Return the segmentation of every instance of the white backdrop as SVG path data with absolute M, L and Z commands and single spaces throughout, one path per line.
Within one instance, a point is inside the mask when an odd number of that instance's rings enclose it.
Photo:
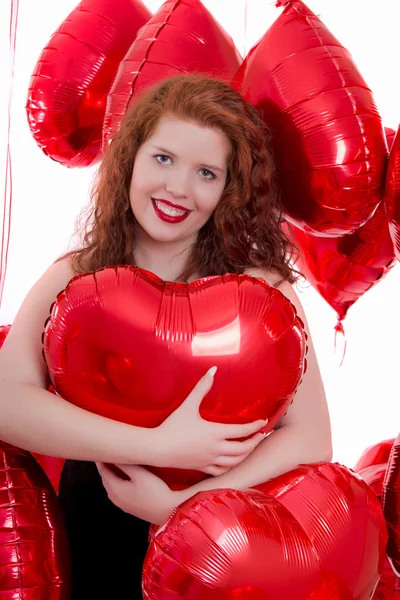
M 30 287 L 52 261 L 65 250 L 74 228 L 75 218 L 88 199 L 88 188 L 95 169 L 68 169 L 52 161 L 39 150 L 29 132 L 24 108 L 30 76 L 40 52 L 52 33 L 77 4 L 77 0 L 20 0 L 11 126 L 11 146 L 13 165 L 12 229 L 6 285 L 0 316 L 0 325 L 11 322 Z M 400 429 L 399 361 L 400 357 L 400 268 L 398 264 L 383 282 L 370 291 L 350 309 L 345 325 L 348 346 L 344 364 L 339 368 L 339 359 L 334 352 L 334 337 L 335 313 L 311 287 L 301 287 L 300 296 L 307 314 L 319 359 L 332 419 L 335 459 L 351 467 L 367 445 L 396 435 Z M 400 10 L 398 0 L 386 0 L 380 3 L 370 0 L 334 0 L 309 0 L 308 6 L 318 14 L 341 42 L 351 51 L 362 74 L 373 91 L 385 125 L 396 129 L 400 121 L 400 79 L 398 75 L 398 21 Z M 231 35 L 241 53 L 247 52 L 280 13 L 271 0 L 203 0 L 207 7 Z M 2 93 L 0 99 L 0 192 L 3 192 L 6 139 L 9 69 L 8 37 L 11 0 L 0 3 L 0 72 Z M 162 4 L 162 0 L 144 0 L 153 12 Z

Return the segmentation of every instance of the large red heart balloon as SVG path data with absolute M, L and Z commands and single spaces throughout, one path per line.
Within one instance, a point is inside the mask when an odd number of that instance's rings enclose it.
M 324 236 L 337 236 L 353 232 L 370 218 L 383 195 L 387 155 L 387 148 L 382 123 L 372 94 L 358 70 L 352 57 L 315 14 L 300 0 L 283 0 L 277 4 L 287 6 L 255 47 L 249 53 L 239 70 L 232 84 L 243 93 L 246 99 L 258 108 L 272 131 L 272 140 L 283 203 L 288 220 L 305 231 Z
M 305 364 L 306 340 L 303 325 L 291 303 L 280 291 L 269 286 L 264 280 L 245 275 L 230 275 L 206 277 L 189 284 L 164 282 L 152 273 L 132 266 L 117 266 L 75 277 L 57 298 L 46 326 L 44 336 L 44 353 L 53 385 L 59 394 L 80 407 L 116 420 L 145 427 L 157 427 L 180 405 L 203 374 L 213 365 L 219 366 L 213 387 L 201 404 L 200 413 L 207 420 L 228 423 L 245 423 L 261 418 L 270 420 L 268 425 L 271 430 L 285 413 L 302 376 Z M 161 474 L 170 484 L 188 485 L 205 477 L 202 473 L 162 469 Z
M 104 141 L 106 145 L 112 135 L 118 131 L 123 117 L 140 91 L 165 78 L 175 75 L 198 72 L 218 76 L 230 81 L 237 70 L 242 60 L 231 38 L 205 7 L 200 0 L 166 0 L 144 28 L 140 30 L 136 39 L 121 64 L 108 97 L 104 128 Z
M 69 167 L 85 167 L 94 164 L 101 156 L 102 129 L 106 106 L 107 97 L 121 61 L 130 47 L 138 31 L 151 17 L 151 13 L 140 0 L 82 0 L 56 31 L 42 52 L 36 65 L 30 81 L 27 103 L 28 122 L 33 136 L 40 148 L 53 159 Z
M 386 529 L 380 504 L 365 482 L 341 465 L 325 463 L 317 466 L 305 465 L 253 490 L 216 490 L 197 494 L 176 509 L 165 524 L 155 534 L 145 560 L 143 578 L 143 591 L 145 600 L 291 600 L 369 600 L 382 570 L 386 538 Z
M 366 292 L 382 279 L 395 264 L 394 250 L 392 241 L 390 237 L 384 204 L 382 203 L 372 218 L 354 233 L 335 238 L 321 237 L 309 234 L 290 224 L 287 224 L 288 231 L 294 242 L 300 251 L 300 258 L 298 262 L 298 268 L 312 285 L 337 313 L 340 320 L 344 319 L 349 308 Z
M 69 579 L 69 551 L 66 531 L 55 493 L 48 479 L 38 464 L 29 453 L 0 441 L 0 600 L 70 600 Z

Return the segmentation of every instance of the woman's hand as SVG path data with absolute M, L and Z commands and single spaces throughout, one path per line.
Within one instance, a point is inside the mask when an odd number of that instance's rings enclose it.
M 117 469 L 121 471 L 127 476 L 123 479 L 116 475 L 112 465 L 108 466 L 102 463 L 96 463 L 97 467 L 110 500 L 122 510 L 148 522 L 159 525 L 165 523 L 173 510 L 180 502 L 180 496 L 171 490 L 164 481 L 143 467 L 135 465 L 118 465 Z
M 260 420 L 246 424 L 223 424 L 206 421 L 200 416 L 199 409 L 201 402 L 212 387 L 216 367 L 213 367 L 203 376 L 183 403 L 155 430 L 157 447 L 160 452 L 156 466 L 198 470 L 211 475 L 220 475 L 243 461 L 265 438 L 265 434 L 258 432 L 266 425 L 267 421 Z M 244 441 L 231 441 L 240 438 L 245 438 L 249 436 L 253 437 Z

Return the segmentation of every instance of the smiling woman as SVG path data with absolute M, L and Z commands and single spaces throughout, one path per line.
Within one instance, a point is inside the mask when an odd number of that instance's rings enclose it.
M 148 545 L 148 519 L 160 524 L 181 500 L 197 492 L 196 486 L 184 491 L 186 496 L 171 490 L 146 469 L 130 471 L 142 479 L 138 495 L 134 482 L 125 481 L 122 490 L 113 474 L 101 468 L 103 483 L 94 462 L 179 469 L 194 469 L 208 475 L 207 489 L 253 487 L 302 463 L 331 459 L 330 426 L 324 391 L 305 316 L 292 286 L 296 278 L 290 264 L 293 248 L 280 227 L 284 218 L 274 180 L 274 164 L 269 145 L 269 134 L 256 110 L 225 82 L 203 75 L 184 75 L 161 81 L 137 99 L 106 151 L 93 186 L 91 209 L 84 228 L 81 247 L 60 258 L 49 268 L 25 299 L 2 349 L 0 360 L 0 439 L 29 450 L 67 458 L 60 482 L 60 500 L 69 532 L 72 561 L 73 599 L 141 597 L 141 568 Z M 85 411 L 47 392 L 48 374 L 43 363 L 41 337 L 50 306 L 73 277 L 113 265 L 133 265 L 152 272 L 165 282 L 188 283 L 210 275 L 245 274 L 267 281 L 286 306 L 294 305 L 308 336 L 308 369 L 279 430 L 264 438 L 265 419 L 245 424 L 220 424 L 200 418 L 199 406 L 213 385 L 214 370 L 210 369 L 189 394 L 160 426 L 152 429 L 120 423 Z M 210 353 L 206 358 L 212 367 L 215 355 Z M 209 311 L 215 310 L 218 303 L 210 302 Z

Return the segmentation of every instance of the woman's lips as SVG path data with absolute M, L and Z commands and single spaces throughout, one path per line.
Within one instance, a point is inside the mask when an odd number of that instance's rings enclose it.
M 152 199 L 152 204 L 155 212 L 158 217 L 164 222 L 175 224 L 173 223 L 179 223 L 186 219 L 189 215 L 191 211 L 189 211 L 186 209 L 181 209 L 176 206 L 157 199 L 157 202 L 162 202 L 167 205 L 171 205 L 172 208 L 176 208 L 179 210 L 185 210 L 185 212 L 181 215 L 176 216 L 167 214 L 158 207 L 156 203 L 156 199 Z
M 187 208 L 180 205 L 178 205 L 164 199 L 157 198 L 153 198 L 151 199 L 157 202 L 161 202 L 173 208 L 175 208 L 179 210 L 189 211 L 190 213 L 190 209 Z

